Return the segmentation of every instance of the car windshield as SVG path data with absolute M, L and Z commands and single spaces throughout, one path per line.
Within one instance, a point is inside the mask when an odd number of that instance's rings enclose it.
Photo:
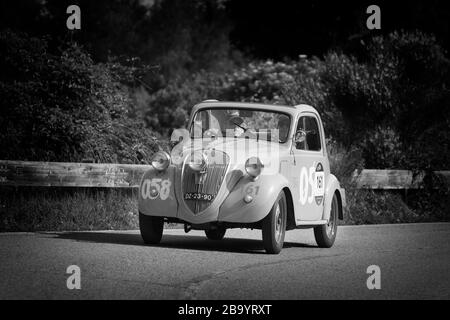
M 201 137 L 212 138 L 222 137 L 229 138 L 245 138 L 278 142 L 283 143 L 287 141 L 290 127 L 290 117 L 286 114 L 279 112 L 248 109 L 214 108 L 209 109 L 201 109 L 195 115 L 191 127 L 191 138 L 197 138 Z

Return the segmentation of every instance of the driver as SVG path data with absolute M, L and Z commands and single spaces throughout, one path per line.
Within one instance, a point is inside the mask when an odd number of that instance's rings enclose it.
M 239 137 L 246 132 L 245 128 L 247 128 L 246 123 L 245 125 L 244 120 L 240 115 L 240 114 L 238 110 L 232 110 L 231 112 L 227 112 L 228 114 L 228 119 L 227 123 L 230 127 L 226 129 L 233 129 L 233 136 L 235 137 Z

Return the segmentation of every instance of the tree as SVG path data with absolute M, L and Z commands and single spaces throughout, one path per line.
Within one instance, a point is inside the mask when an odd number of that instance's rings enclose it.
M 101 162 L 138 162 L 149 158 L 157 146 L 154 134 L 144 127 L 143 122 L 138 119 L 132 119 L 129 115 L 129 111 L 132 107 L 132 99 L 127 89 L 119 81 L 111 64 L 95 64 L 89 55 L 84 52 L 82 47 L 72 43 L 63 48 L 59 54 L 49 53 L 46 40 L 15 33 L 11 31 L 0 32 L 0 67 L 3 71 L 0 76 L 1 115 L 0 120 L 0 159 L 52 161 L 80 161 L 84 159 L 91 159 Z

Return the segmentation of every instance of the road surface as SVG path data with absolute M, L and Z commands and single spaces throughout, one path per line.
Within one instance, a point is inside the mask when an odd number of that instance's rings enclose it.
M 227 230 L 226 239 L 219 242 L 207 240 L 202 231 L 195 231 L 185 234 L 183 230 L 165 230 L 162 243 L 156 246 L 144 246 L 138 231 L 113 231 L 0 234 L 0 299 L 410 299 L 450 299 L 450 223 L 361 226 L 339 226 L 336 244 L 332 249 L 317 249 L 311 230 L 297 230 L 287 232 L 285 246 L 280 255 L 268 255 L 263 251 L 260 230 Z M 69 276 L 65 271 L 69 265 L 78 265 L 81 271 L 81 290 L 69 290 L 66 283 Z M 379 265 L 381 289 L 368 290 L 367 285 L 367 268 L 372 265 Z

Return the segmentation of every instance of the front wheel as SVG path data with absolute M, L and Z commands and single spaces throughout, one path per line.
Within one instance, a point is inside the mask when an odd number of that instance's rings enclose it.
M 164 218 L 162 217 L 148 216 L 143 214 L 139 212 L 139 224 L 141 236 L 145 244 L 156 244 L 160 242 L 162 237 L 164 222 Z
M 333 196 L 330 214 L 329 220 L 327 224 L 318 226 L 314 228 L 314 235 L 317 243 L 319 247 L 324 248 L 330 248 L 334 244 L 336 237 L 337 232 L 338 218 L 339 208 L 338 199 L 335 193 Z
M 267 253 L 278 254 L 282 250 L 285 236 L 287 215 L 287 206 L 285 194 L 281 191 L 271 210 L 267 216 L 263 219 L 262 224 L 262 235 L 264 247 Z

